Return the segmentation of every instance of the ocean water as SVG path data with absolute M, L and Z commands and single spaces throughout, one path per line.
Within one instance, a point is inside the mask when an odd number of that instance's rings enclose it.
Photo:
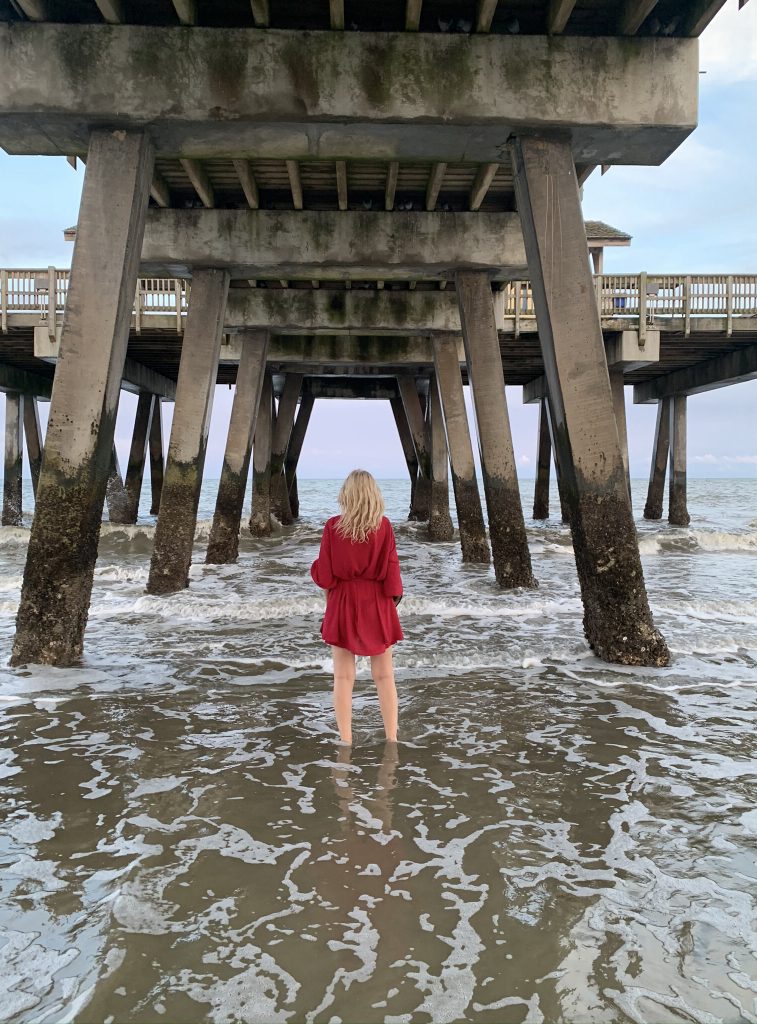
M 361 661 L 355 695 L 355 745 L 337 747 L 330 702 L 330 658 L 317 633 L 324 602 L 308 577 L 323 522 L 334 510 L 339 481 L 300 481 L 301 521 L 266 541 L 244 537 L 237 565 L 207 568 L 202 562 L 214 500 L 213 481 L 203 491 L 190 589 L 167 599 L 144 595 L 153 531 L 146 505 L 137 527 L 103 527 L 83 666 L 75 669 L 7 669 L 28 530 L 0 529 L 0 891 L 0 1021 L 368 1022 L 757 1022 L 757 787 L 757 481 L 690 481 L 688 529 L 641 520 L 645 483 L 634 482 L 640 544 L 653 612 L 671 647 L 674 663 L 663 671 L 604 665 L 586 647 L 569 532 L 556 518 L 528 528 L 538 590 L 500 592 L 489 569 L 461 565 L 457 544 L 428 544 L 422 525 L 407 523 L 408 482 L 382 483 L 396 531 L 406 590 L 400 612 L 407 639 L 396 647 L 401 743 L 387 748 L 367 664 Z M 523 482 L 524 508 L 530 509 L 532 482 Z

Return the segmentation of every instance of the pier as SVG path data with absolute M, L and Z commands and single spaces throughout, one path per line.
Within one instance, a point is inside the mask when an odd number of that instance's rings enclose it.
M 44 0 L 19 0 L 0 28 L 0 144 L 9 154 L 62 155 L 87 165 L 70 273 L 53 268 L 0 270 L 0 387 L 8 394 L 3 522 L 18 521 L 22 419 L 30 453 L 43 452 L 12 663 L 72 664 L 81 656 L 104 503 L 122 484 L 112 444 L 120 388 L 141 395 L 119 515 L 132 522 L 149 452 L 157 526 L 148 591 L 164 595 L 187 586 L 214 384 L 238 384 L 208 562 L 233 561 L 250 463 L 253 467 L 253 530 L 265 535 L 273 512 L 285 524 L 297 515 L 296 465 L 313 402 L 333 396 L 390 401 L 413 484 L 411 516 L 429 520 L 429 539 L 449 539 L 448 488 L 451 474 L 465 561 L 492 564 L 501 588 L 534 586 L 510 433 L 505 385 L 522 385 L 524 401 L 541 403 L 537 513 L 543 518 L 550 451 L 554 453 L 564 518 L 570 521 L 589 643 L 599 657 L 624 664 L 665 665 L 670 656 L 649 609 L 629 497 L 624 388 L 660 409 L 647 506 L 649 517 L 661 516 L 666 460 L 670 460 L 670 522 L 686 524 L 686 396 L 757 376 L 757 277 L 603 273 L 602 250 L 628 237 L 582 218 L 579 189 L 598 165 L 662 163 L 696 127 L 699 36 L 723 2 L 689 1 L 663 25 L 650 4 L 535 3 L 515 33 L 508 4 L 482 0 L 468 29 L 462 5 L 456 32 L 442 31 L 434 3 L 407 2 L 396 24 L 380 24 L 364 0 L 350 6 L 336 0 L 316 12 L 254 1 L 241 22 L 238 4 L 158 3 L 153 25 L 141 24 L 136 4 L 72 0 L 65 23 Z M 487 541 L 461 386 L 471 386 L 489 533 Z M 177 403 L 164 466 L 159 410 L 164 400 Z M 52 400 L 44 446 L 34 425 L 39 400 Z

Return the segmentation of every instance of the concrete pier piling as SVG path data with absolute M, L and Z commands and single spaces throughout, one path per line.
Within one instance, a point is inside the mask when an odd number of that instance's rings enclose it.
M 537 469 L 535 483 L 533 513 L 533 520 L 545 520 L 549 518 L 549 493 L 550 475 L 551 443 L 547 403 L 547 399 L 543 397 L 540 401 L 540 412 L 538 430 L 537 453 Z
M 399 391 L 413 443 L 418 469 L 409 518 L 414 521 L 428 521 L 430 514 L 431 490 L 431 454 L 429 432 L 425 421 L 424 412 L 414 378 L 408 375 L 402 375 L 397 378 Z
M 23 450 L 23 409 L 25 400 L 22 394 L 10 392 L 6 394 L 4 464 L 2 519 L 2 526 L 20 526 L 22 521 L 22 472 Z
M 651 464 L 647 496 L 643 515 L 646 520 L 658 520 L 662 518 L 663 501 L 669 452 L 669 448 L 671 413 L 671 401 L 668 397 L 658 401 L 654 446 Z
M 273 424 L 273 398 L 272 375 L 270 369 L 265 369 L 253 445 L 253 466 L 252 505 L 249 529 L 252 535 L 256 537 L 268 536 L 272 533 L 271 516 L 271 451 Z
M 587 246 L 574 163 L 569 143 L 558 137 L 517 136 L 512 145 L 516 197 L 522 225 L 549 393 L 553 441 L 570 516 L 574 548 L 584 607 L 584 627 L 589 644 L 602 659 L 623 664 L 666 665 L 671 660 L 664 639 L 654 626 L 648 603 L 616 424 L 602 333 L 587 255 Z
M 457 338 L 453 336 L 438 336 L 433 338 L 434 363 L 449 456 L 458 520 L 463 562 L 490 563 L 490 552 L 486 533 L 465 403 L 457 349 Z
M 670 457 L 668 511 L 668 520 L 671 525 L 688 526 L 690 521 L 687 505 L 686 425 L 687 401 L 686 396 L 677 394 L 671 400 L 670 423 Z
M 207 439 L 217 374 L 224 315 L 229 282 L 229 272 L 213 269 L 204 269 L 194 272 L 176 391 L 176 400 L 155 539 L 147 587 L 149 594 L 168 594 L 187 588 L 203 472 Z
M 496 578 L 500 586 L 508 588 L 536 585 L 532 570 L 518 483 L 506 398 L 504 378 L 490 282 L 487 274 L 479 271 L 457 271 L 456 281 L 466 358 L 476 420 L 484 488 L 488 512 L 489 534 Z
M 248 332 L 243 336 L 240 360 L 225 452 L 206 558 L 207 564 L 222 564 L 235 562 L 238 556 L 240 523 L 249 473 L 252 444 L 262 389 L 268 343 L 268 332 Z
M 23 414 L 24 431 L 32 483 L 33 493 L 36 497 L 42 460 L 43 450 L 42 434 L 40 426 L 38 402 L 36 396 L 24 395 Z
M 115 443 L 112 447 L 109 470 L 106 486 L 106 503 L 110 523 L 122 524 L 127 523 L 127 498 Z
M 292 515 L 295 519 L 299 517 L 299 501 L 297 479 L 297 468 L 307 430 L 315 401 L 312 395 L 302 394 L 286 453 L 284 469 Z
M 285 475 L 284 465 L 293 427 L 302 385 L 302 374 L 288 373 L 285 378 L 284 385 L 278 407 L 271 445 L 271 504 L 273 513 L 282 525 L 291 525 L 295 520 L 290 506 L 288 488 Z
M 621 367 L 610 367 L 609 376 L 613 401 L 613 407 L 628 491 L 630 500 L 631 492 L 630 473 L 628 449 L 627 421 L 626 416 L 624 375 Z
M 418 463 L 412 437 L 401 397 L 399 393 L 394 397 L 390 399 L 390 404 L 397 429 L 410 480 L 410 505 L 407 519 L 414 519 L 415 496 L 418 474 Z
M 451 541 L 455 535 L 449 508 L 449 460 L 439 388 L 435 378 L 431 378 L 428 400 L 428 416 L 431 445 L 431 487 L 428 532 L 429 539 L 433 541 Z
M 63 666 L 75 663 L 81 656 L 94 572 L 114 432 L 117 403 L 125 358 L 154 159 L 152 147 L 144 133 L 98 130 L 91 134 L 58 359 L 35 510 L 28 549 L 11 664 L 39 662 Z
M 155 395 L 155 402 L 150 427 L 149 446 L 151 493 L 151 502 L 150 515 L 158 515 L 161 498 L 164 475 L 164 459 L 161 403 L 159 397 Z
M 135 524 L 137 520 L 152 418 L 155 404 L 158 400 L 151 394 L 142 391 L 139 396 L 124 487 L 126 498 L 126 505 L 124 523 Z

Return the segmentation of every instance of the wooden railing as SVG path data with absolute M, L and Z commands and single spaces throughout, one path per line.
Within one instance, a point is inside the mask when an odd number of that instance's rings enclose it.
M 594 281 L 597 304 L 601 317 L 643 319 L 647 324 L 657 317 L 674 317 L 683 319 L 687 333 L 692 317 L 726 317 L 729 334 L 733 317 L 757 314 L 757 275 L 658 275 L 642 274 L 596 275 Z M 8 314 L 35 313 L 49 321 L 62 315 L 68 286 L 69 270 L 45 269 L 16 269 L 0 270 L 0 311 L 2 332 L 8 331 Z M 138 331 L 144 320 L 155 314 L 174 315 L 177 332 L 182 330 L 182 318 L 187 310 L 189 283 L 179 278 L 139 278 L 133 314 Z M 503 286 L 504 315 L 520 321 L 535 317 L 532 291 L 529 281 L 512 281 Z

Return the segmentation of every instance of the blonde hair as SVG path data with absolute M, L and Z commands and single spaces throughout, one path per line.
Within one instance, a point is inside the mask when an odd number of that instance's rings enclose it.
M 342 537 L 359 543 L 367 540 L 369 535 L 377 530 L 381 524 L 385 510 L 383 497 L 374 477 L 365 470 L 358 469 L 352 471 L 345 480 L 338 495 L 338 503 L 341 510 L 341 515 L 336 526 L 337 533 Z

